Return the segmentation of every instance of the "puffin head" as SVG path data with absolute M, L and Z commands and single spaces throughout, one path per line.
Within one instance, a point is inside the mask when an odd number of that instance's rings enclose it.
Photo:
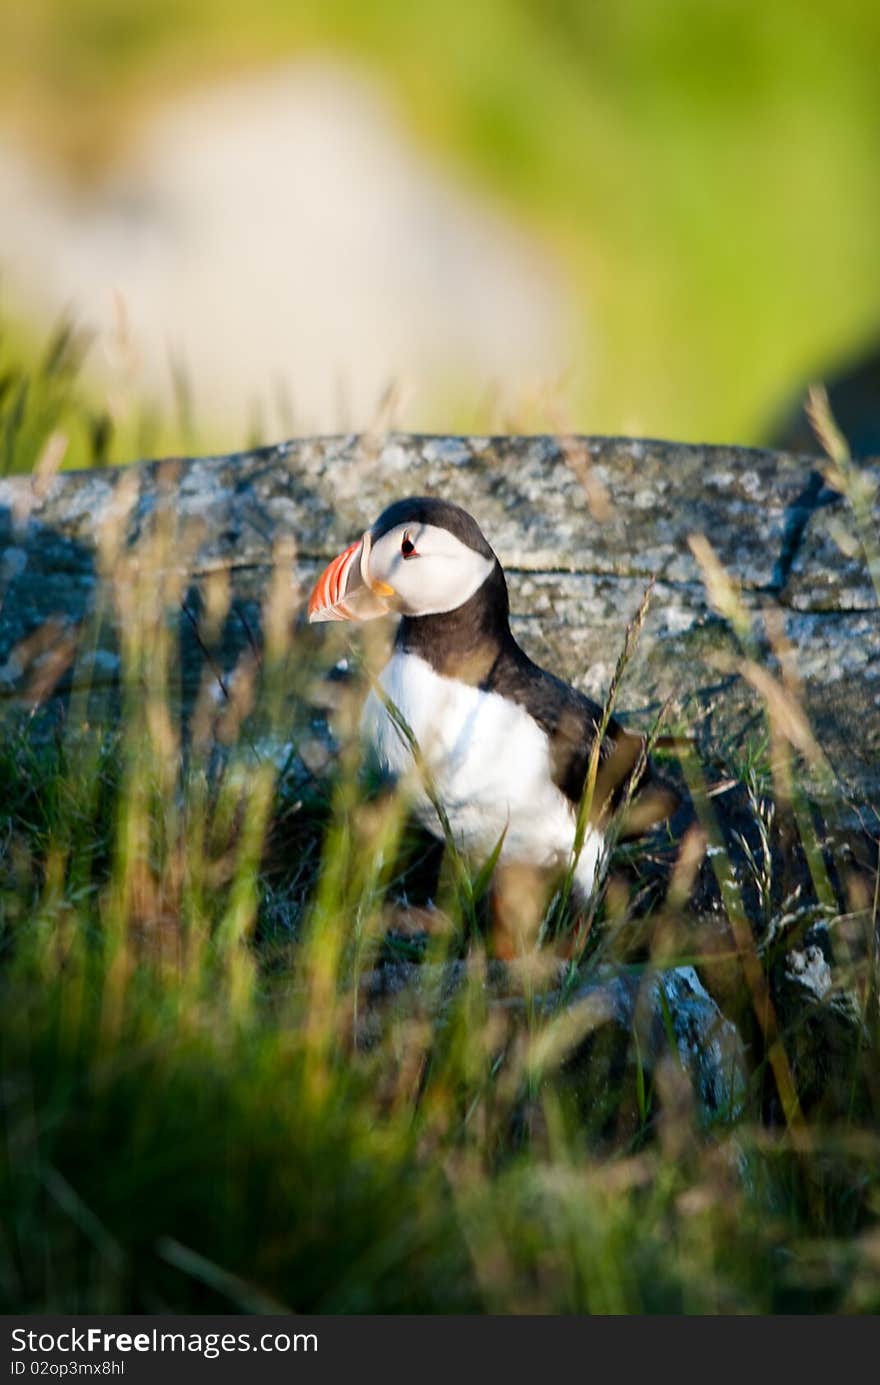
M 476 593 L 496 567 L 497 559 L 474 519 L 458 505 L 432 498 L 411 498 L 395 502 L 385 510 L 369 529 L 329 564 L 315 583 L 308 604 L 309 622 L 337 620 L 365 621 L 390 613 L 418 617 L 451 612 L 462 606 Z

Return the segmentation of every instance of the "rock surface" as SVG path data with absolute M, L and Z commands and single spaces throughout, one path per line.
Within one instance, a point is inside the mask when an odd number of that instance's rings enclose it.
M 97 549 L 109 516 L 133 545 L 164 509 L 176 528 L 173 558 L 185 571 L 195 611 L 209 575 L 226 570 L 231 576 L 233 605 L 211 657 L 227 672 L 259 626 L 260 604 L 276 543 L 292 543 L 291 577 L 304 593 L 318 566 L 365 528 L 389 501 L 406 494 L 439 494 L 460 502 L 476 516 L 509 573 L 515 632 L 532 656 L 600 699 L 605 695 L 626 627 L 651 577 L 657 582 L 638 653 L 628 670 L 617 706 L 644 724 L 663 698 L 672 697 L 672 719 L 692 725 L 711 717 L 716 735 L 735 737 L 761 711 L 754 695 L 736 674 L 719 672 L 718 655 L 732 648 L 726 623 L 712 611 L 688 539 L 702 532 L 740 587 L 758 646 L 767 650 L 763 611 L 775 613 L 791 647 L 813 725 L 836 771 L 859 799 L 880 795 L 880 616 L 877 599 L 847 501 L 817 484 L 816 459 L 754 450 L 603 438 L 466 438 L 395 435 L 307 438 L 245 454 L 145 464 L 135 468 L 62 474 L 40 484 L 25 478 L 0 479 L 0 695 L 26 697 L 36 660 L 95 608 L 99 585 Z M 118 661 L 112 622 L 104 621 L 91 654 L 93 682 L 113 681 Z M 329 666 L 345 654 L 350 630 L 303 630 L 298 638 Z M 205 655 L 182 621 L 184 684 L 195 686 Z M 880 467 L 867 465 L 861 475 L 875 486 L 869 522 L 880 533 Z M 50 617 L 58 620 L 41 642 L 31 637 Z

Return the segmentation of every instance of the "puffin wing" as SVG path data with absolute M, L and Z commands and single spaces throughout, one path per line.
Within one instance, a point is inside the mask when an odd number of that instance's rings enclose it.
M 576 695 L 562 698 L 547 710 L 556 713 L 545 717 L 543 724 L 550 743 L 551 772 L 554 781 L 575 807 L 579 807 L 586 785 L 603 714 L 602 709 L 588 698 Z M 633 827 L 630 821 L 636 806 L 646 796 L 649 767 L 644 761 L 646 740 L 644 736 L 627 731 L 613 717 L 608 723 L 599 748 L 597 771 L 590 816 L 594 825 L 603 825 L 626 799 L 633 775 L 640 774 L 626 809 L 625 832 L 629 835 L 648 826 L 642 811 L 639 826 Z
M 575 808 L 579 807 L 586 783 L 593 749 L 601 724 L 604 710 L 586 696 L 524 657 L 504 671 L 505 691 L 522 705 L 540 725 L 549 739 L 551 774 L 554 782 Z M 598 769 L 590 818 L 595 826 L 605 824 L 627 799 L 632 775 L 643 766 L 624 810 L 621 835 L 625 837 L 637 836 L 672 815 L 679 803 L 678 794 L 658 778 L 650 762 L 644 763 L 646 736 L 629 731 L 611 717 L 600 745 Z

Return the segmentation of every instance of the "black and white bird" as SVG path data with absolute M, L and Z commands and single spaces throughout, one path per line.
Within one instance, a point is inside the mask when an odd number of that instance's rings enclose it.
M 368 620 L 394 612 L 401 616 L 392 655 L 378 681 L 412 731 L 459 848 L 467 854 L 487 858 L 504 834 L 499 860 L 544 870 L 564 869 L 571 860 L 579 806 L 603 712 L 590 699 L 529 659 L 510 631 L 507 583 L 499 561 L 474 519 L 459 506 L 436 498 L 409 498 L 392 503 L 365 534 L 333 560 L 315 583 L 308 606 L 309 621 Z M 580 895 L 592 892 L 603 851 L 605 825 L 643 755 L 644 739 L 611 719 L 601 746 L 593 812 L 573 877 Z M 415 814 L 431 833 L 443 835 L 436 808 L 413 770 L 412 746 L 380 695 L 371 692 L 364 707 L 361 730 L 383 768 L 395 776 L 411 776 Z M 669 815 L 677 797 L 645 767 L 630 801 L 629 834 Z

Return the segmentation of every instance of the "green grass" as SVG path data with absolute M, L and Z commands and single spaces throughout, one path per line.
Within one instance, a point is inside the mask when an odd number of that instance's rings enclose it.
M 344 736 L 336 768 L 310 781 L 270 761 L 264 746 L 285 735 L 303 658 L 284 580 L 269 583 L 261 664 L 243 663 L 231 705 L 211 700 L 212 672 L 185 720 L 175 701 L 180 584 L 165 560 L 174 541 L 173 510 L 159 507 L 133 563 L 119 554 L 105 575 L 107 601 L 123 616 L 121 718 L 103 716 L 81 667 L 68 696 L 26 717 L 6 707 L 0 754 L 0 1300 L 5 1311 L 293 1310 L 351 1312 L 859 1312 L 880 1310 L 877 1242 L 880 1219 L 880 1027 L 877 1020 L 876 894 L 846 899 L 842 859 L 832 915 L 853 946 L 839 973 L 860 1008 L 863 1036 L 840 1047 L 818 1093 L 803 1078 L 803 1010 L 784 1011 L 774 988 L 779 939 L 808 924 L 806 911 L 783 924 L 783 882 L 761 848 L 772 816 L 785 820 L 807 874 L 827 849 L 820 825 L 786 796 L 802 765 L 782 722 L 768 714 L 773 754 L 761 736 L 742 762 L 749 786 L 744 824 L 756 880 L 736 876 L 714 800 L 701 802 L 701 828 L 717 848 L 707 874 L 685 844 L 670 843 L 650 891 L 645 852 L 629 844 L 616 861 L 569 989 L 606 966 L 649 980 L 657 968 L 685 959 L 728 984 L 728 1003 L 754 1047 L 743 1111 L 707 1124 L 674 1061 L 645 1067 L 645 1036 L 636 1024 L 622 1053 L 610 1054 L 537 996 L 547 952 L 534 954 L 519 1003 L 491 1004 L 479 866 L 460 863 L 440 881 L 448 924 L 413 939 L 399 929 L 425 892 L 425 844 L 409 827 L 400 800 L 364 782 L 356 742 Z M 365 988 L 399 959 L 421 959 L 423 983 L 415 1000 L 371 1001 Z M 28 422 L 0 413 L 15 470 L 42 452 L 55 407 Z M 710 891 L 727 958 L 705 953 L 698 890 Z M 696 793 L 709 755 L 684 762 Z M 442 979 L 463 964 L 464 982 L 448 997 Z M 71 376 L 64 408 L 82 408 Z M 563 936 L 578 924 L 570 909 L 559 924 Z
M 4 315 L 0 329 L 0 475 L 37 472 L 48 478 L 60 468 L 118 465 L 135 459 L 193 450 L 197 443 L 188 418 L 185 399 L 185 382 L 181 381 L 179 406 L 171 419 L 162 415 L 148 399 L 120 402 L 85 384 L 81 375 L 95 344 L 89 331 L 63 317 L 45 340 L 32 330 L 24 329 Z M 203 429 L 197 442 L 207 448 L 212 440 Z
M 509 210 L 557 255 L 572 287 L 578 368 L 563 392 L 568 414 L 558 425 L 586 432 L 619 432 L 705 441 L 759 441 L 784 402 L 876 334 L 880 300 L 875 234 L 880 208 L 876 163 L 880 110 L 876 77 L 880 14 L 871 0 L 842 0 L 833 7 L 803 0 L 633 1 L 624 5 L 585 4 L 578 0 L 486 0 L 480 5 L 329 0 L 317 6 L 258 0 L 244 8 L 231 0 L 47 0 L 30 4 L 1 0 L 0 102 L 12 127 L 82 180 L 95 177 L 160 99 L 195 83 L 301 57 L 340 58 L 377 75 L 423 146 Z

